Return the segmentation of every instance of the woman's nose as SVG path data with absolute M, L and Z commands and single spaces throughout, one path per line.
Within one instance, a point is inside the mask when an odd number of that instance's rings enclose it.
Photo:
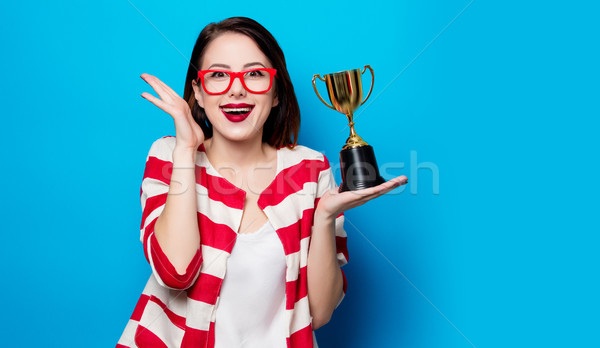
M 241 81 L 241 78 L 239 77 L 235 77 L 232 83 L 231 87 L 229 91 L 230 95 L 244 95 L 246 91 Z

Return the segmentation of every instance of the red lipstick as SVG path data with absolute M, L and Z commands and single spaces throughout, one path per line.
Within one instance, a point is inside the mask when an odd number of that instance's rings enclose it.
M 254 107 L 254 105 L 243 103 L 228 103 L 230 104 L 221 105 L 220 108 L 223 113 L 229 121 L 234 122 L 240 122 L 246 119 L 252 111 Z

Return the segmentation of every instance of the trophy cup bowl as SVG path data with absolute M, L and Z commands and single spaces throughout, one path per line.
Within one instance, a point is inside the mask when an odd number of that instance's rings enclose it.
M 374 72 L 370 66 L 366 65 L 363 70 L 356 69 L 327 74 L 322 77 L 318 74 L 314 75 L 312 81 L 313 87 L 318 97 L 326 106 L 347 116 L 350 129 L 350 135 L 340 153 L 340 159 L 342 182 L 339 189 L 340 192 L 358 190 L 378 185 L 386 181 L 380 176 L 373 149 L 356 132 L 354 128 L 353 114 L 355 110 L 366 102 L 372 92 L 374 80 Z M 370 90 L 363 101 L 362 76 L 369 68 L 372 78 Z M 315 83 L 317 77 L 326 84 L 331 105 L 326 102 L 320 95 Z

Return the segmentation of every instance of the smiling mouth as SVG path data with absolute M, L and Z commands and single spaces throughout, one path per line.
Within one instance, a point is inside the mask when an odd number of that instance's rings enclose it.
M 244 120 L 249 116 L 253 109 L 254 105 L 247 104 L 227 104 L 220 107 L 221 110 L 227 119 L 232 122 L 240 122 Z
M 252 110 L 253 107 L 238 107 L 234 108 L 226 107 L 221 107 L 222 111 L 227 114 L 234 116 L 238 116 L 246 114 L 249 114 Z

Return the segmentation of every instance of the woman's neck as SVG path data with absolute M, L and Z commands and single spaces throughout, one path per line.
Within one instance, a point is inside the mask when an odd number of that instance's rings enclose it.
M 205 140 L 204 144 L 207 156 L 210 162 L 217 170 L 223 166 L 228 167 L 233 164 L 242 169 L 248 169 L 253 167 L 260 163 L 270 162 L 272 160 L 273 148 L 267 144 L 262 142 L 261 137 L 256 137 L 242 141 L 230 141 L 216 134 L 209 139 Z

